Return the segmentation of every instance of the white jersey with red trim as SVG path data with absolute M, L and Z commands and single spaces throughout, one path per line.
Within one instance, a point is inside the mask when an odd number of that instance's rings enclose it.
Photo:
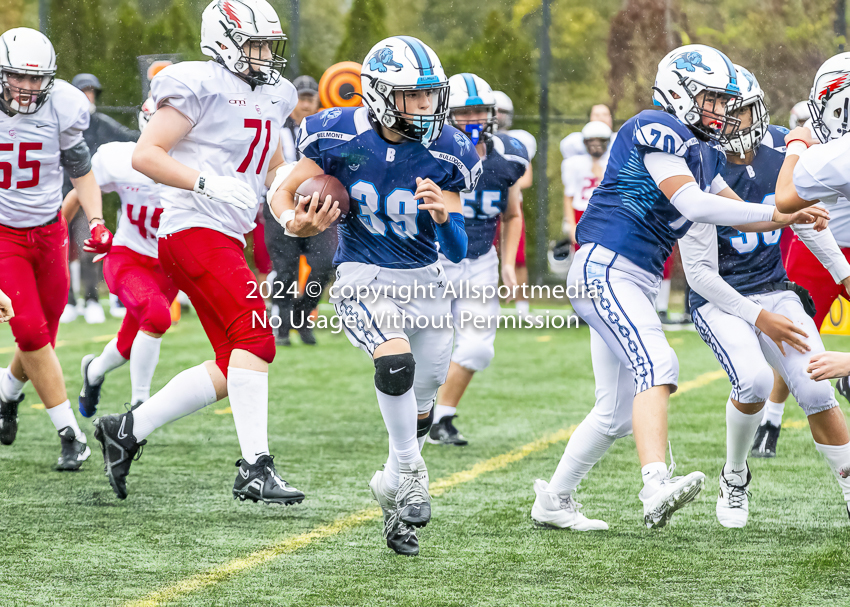
M 283 78 L 275 85 L 251 86 L 218 63 L 208 62 L 183 62 L 169 66 L 157 74 L 151 82 L 152 94 L 157 108 L 167 105 L 181 112 L 192 125 L 192 129 L 170 152 L 171 156 L 185 165 L 213 175 L 235 177 L 248 184 L 256 193 L 259 202 L 265 190 L 265 179 L 269 161 L 277 148 L 284 122 L 297 103 L 297 94 L 293 85 Z M 244 235 L 254 229 L 257 208 L 242 210 L 187 190 L 163 186 L 161 196 L 164 209 L 157 234 L 163 236 L 194 227 L 209 228 L 238 239 L 244 244 Z
M 572 205 L 575 210 L 584 212 L 595 189 L 601 182 L 602 177 L 596 177 L 593 173 L 593 158 L 588 154 L 573 156 L 563 161 L 561 169 L 565 196 L 572 197 Z M 608 157 L 606 153 L 599 161 L 602 166 L 603 175 L 607 165 Z
M 122 211 L 112 245 L 127 247 L 140 254 L 154 258 L 158 258 L 157 245 L 157 230 L 163 210 L 160 199 L 161 186 L 145 175 L 132 168 L 132 153 L 136 146 L 136 142 L 111 142 L 101 146 L 92 159 L 92 169 L 97 182 L 104 193 L 117 192 L 122 202 Z
M 56 79 L 44 105 L 32 114 L 16 114 L 11 117 L 0 111 L 0 224 L 15 228 L 28 228 L 44 224 L 56 217 L 62 203 L 63 170 L 60 164 L 60 151 L 69 149 L 82 141 L 82 134 L 89 126 L 89 102 L 85 94 L 65 81 Z
M 802 154 L 795 167 L 793 174 L 793 182 L 798 195 L 805 200 L 820 200 L 830 214 L 829 227 L 840 247 L 845 248 L 850 247 L 850 169 L 850 135 L 844 135 L 838 139 L 822 144 L 812 146 Z

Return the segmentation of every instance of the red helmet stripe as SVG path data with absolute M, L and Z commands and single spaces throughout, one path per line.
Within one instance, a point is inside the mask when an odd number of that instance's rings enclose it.
M 222 5 L 222 9 L 223 11 L 231 21 L 235 23 L 237 27 L 241 28 L 242 26 L 241 22 L 237 15 L 235 10 L 229 1 L 225 1 Z

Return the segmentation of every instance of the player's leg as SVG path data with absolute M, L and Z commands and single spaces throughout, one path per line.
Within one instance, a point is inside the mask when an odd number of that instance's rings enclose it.
M 697 471 L 681 477 L 672 477 L 665 463 L 667 440 L 667 407 L 670 394 L 678 382 L 678 359 L 667 342 L 652 300 L 658 287 L 658 279 L 629 261 L 598 245 L 586 245 L 579 250 L 567 280 L 568 287 L 578 295 L 570 300 L 579 316 L 598 332 L 623 365 L 632 372 L 635 394 L 633 402 L 632 424 L 644 485 L 641 496 L 644 505 L 645 523 L 652 528 L 664 526 L 676 510 L 693 501 L 704 483 L 704 474 Z
M 748 488 L 752 477 L 747 464 L 747 459 L 754 437 L 762 416 L 761 411 L 773 385 L 774 374 L 761 352 L 761 347 L 755 329 L 741 318 L 725 313 L 710 302 L 693 311 L 694 324 L 704 342 L 711 348 L 732 384 L 732 390 L 726 405 L 727 450 L 725 463 L 720 473 L 720 491 L 716 507 L 717 520 L 725 527 L 744 527 L 748 519 Z
M 557 467 L 549 483 L 539 479 L 534 482 L 536 497 L 531 514 L 533 520 L 537 525 L 583 531 L 608 529 L 605 521 L 589 519 L 579 512 L 579 505 L 575 497 L 577 487 L 617 438 L 630 434 L 632 423 L 633 377 L 631 371 L 621 363 L 596 330 L 591 328 L 591 356 L 596 386 L 596 402 L 592 410 L 573 432 Z
M 764 335 L 760 336 L 763 351 L 770 362 L 775 365 L 808 418 L 809 424 L 817 450 L 823 455 L 838 481 L 850 515 L 850 436 L 844 416 L 835 398 L 834 389 L 829 381 L 814 382 L 806 371 L 811 356 L 826 350 L 812 319 L 806 315 L 797 295 L 787 292 L 777 292 L 765 297 L 764 307 L 787 317 L 808 334 L 806 341 L 810 348 L 810 352 L 802 353 L 787 347 L 784 357 L 773 342 Z
M 752 457 L 765 458 L 772 458 L 776 456 L 777 447 L 786 400 L 790 394 L 790 390 L 778 372 L 774 371 L 774 384 L 769 397 L 765 404 L 761 421 L 753 442 L 751 453 Z
M 303 239 L 305 246 L 304 253 L 307 264 L 311 267 L 308 281 L 310 286 L 305 286 L 304 293 L 294 302 L 294 312 L 296 321 L 299 326 L 298 332 L 302 342 L 308 345 L 315 345 L 316 341 L 307 319 L 317 307 L 322 293 L 332 277 L 333 273 L 333 258 L 337 247 L 338 239 L 336 226 L 332 227 L 314 236 Z
M 526 258 L 526 223 L 523 215 L 522 231 L 518 247 L 515 268 L 518 288 L 516 292 L 517 296 L 515 306 L 520 315 L 528 315 L 530 312 L 530 304 L 524 292 L 524 286 L 528 284 L 529 276 Z

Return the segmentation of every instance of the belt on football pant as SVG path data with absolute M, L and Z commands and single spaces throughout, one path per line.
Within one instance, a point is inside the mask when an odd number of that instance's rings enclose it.
M 766 286 L 768 291 L 791 291 L 797 294 L 801 301 L 805 311 L 810 317 L 814 318 L 816 314 L 816 309 L 815 304 L 811 295 L 807 289 L 791 281 L 782 281 L 780 282 L 770 283 Z

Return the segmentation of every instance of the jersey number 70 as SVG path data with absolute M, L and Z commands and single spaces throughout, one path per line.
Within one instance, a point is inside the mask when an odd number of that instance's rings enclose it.
M 351 199 L 358 202 L 359 211 L 358 218 L 371 234 L 386 236 L 388 227 L 400 238 L 414 238 L 418 233 L 418 226 L 416 221 L 418 210 L 418 202 L 414 198 L 414 192 L 408 189 L 395 188 L 389 195 L 382 198 L 373 184 L 367 181 L 360 180 L 351 186 L 350 191 Z

